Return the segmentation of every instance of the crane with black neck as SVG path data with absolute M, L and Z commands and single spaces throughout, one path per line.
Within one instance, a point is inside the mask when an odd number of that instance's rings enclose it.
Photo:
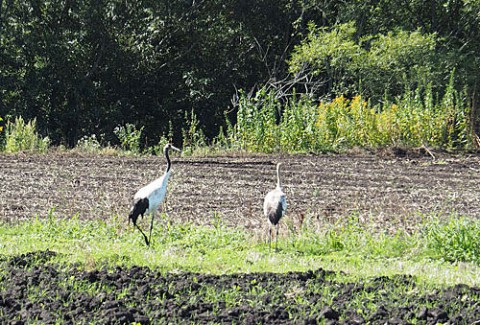
M 166 169 L 163 175 L 138 190 L 134 196 L 133 204 L 129 213 L 129 221 L 131 220 L 134 225 L 142 234 L 148 247 L 150 245 L 152 233 L 154 216 L 158 208 L 162 203 L 164 201 L 167 190 L 167 186 L 171 171 L 171 163 L 169 155 L 169 150 L 171 149 L 182 152 L 181 150 L 175 147 L 170 142 L 164 146 L 163 152 L 167 162 Z M 151 220 L 149 237 L 148 238 L 138 225 L 137 220 L 139 216 L 142 216 L 151 214 Z

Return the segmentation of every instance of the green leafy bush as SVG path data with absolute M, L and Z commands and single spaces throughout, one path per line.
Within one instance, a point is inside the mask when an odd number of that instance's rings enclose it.
M 27 122 L 26 123 L 22 117 L 18 117 L 12 122 L 8 121 L 6 125 L 5 144 L 5 151 L 11 153 L 22 151 L 46 152 L 50 145 L 50 139 L 47 137 L 42 138 L 37 132 L 36 119 Z
M 140 141 L 142 132 L 144 128 L 143 125 L 138 131 L 135 126 L 135 125 L 127 123 L 125 126 L 118 126 L 114 129 L 114 133 L 120 141 L 121 146 L 123 150 L 130 151 L 133 153 L 140 153 Z
M 196 114 L 192 108 L 191 114 L 185 113 L 185 118 L 186 128 L 182 129 L 183 147 L 183 151 L 187 154 L 193 154 L 194 152 L 207 147 L 207 143 L 206 138 L 202 129 L 200 129 L 199 124 L 200 123 Z
M 296 46 L 289 62 L 289 68 L 292 73 L 310 75 L 327 94 L 345 94 L 360 93 L 376 100 L 381 100 L 387 92 L 392 97 L 402 93 L 405 84 L 415 87 L 424 80 L 434 80 L 433 58 L 436 44 L 436 34 L 423 34 L 418 31 L 410 32 L 399 30 L 389 32 L 385 34 L 370 35 L 366 37 L 358 38 L 356 26 L 351 22 L 337 25 L 330 28 L 317 28 L 313 23 L 309 25 L 309 33 L 300 45 Z
M 93 153 L 97 153 L 101 152 L 102 148 L 100 142 L 95 134 L 93 134 L 89 136 L 84 136 L 78 140 L 76 147 L 76 149 L 81 151 L 84 152 Z

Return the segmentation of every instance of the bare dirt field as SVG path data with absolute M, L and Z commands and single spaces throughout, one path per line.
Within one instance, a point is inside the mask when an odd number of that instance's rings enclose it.
M 263 196 L 276 185 L 275 162 L 282 162 L 281 178 L 288 202 L 287 217 L 295 223 L 306 217 L 311 217 L 319 222 L 336 222 L 353 214 L 366 222 L 373 222 L 383 229 L 394 229 L 400 226 L 408 230 L 414 228 L 422 214 L 446 215 L 456 213 L 475 217 L 480 215 L 480 192 L 476 189 L 480 181 L 480 156 L 437 156 L 435 160 L 420 152 L 396 152 L 390 151 L 382 155 L 359 154 L 355 155 L 280 156 L 190 158 L 172 157 L 173 164 L 167 197 L 167 212 L 173 220 L 209 224 L 215 216 L 220 217 L 228 225 L 243 227 L 247 229 L 261 229 L 265 222 L 262 212 Z M 36 216 L 45 217 L 53 207 L 57 217 L 70 217 L 77 214 L 80 219 L 105 218 L 115 215 L 127 217 L 133 195 L 141 186 L 162 175 L 165 167 L 164 157 L 144 157 L 140 158 L 124 157 L 68 155 L 64 154 L 32 155 L 0 155 L 0 220 L 19 220 Z
M 209 275 L 186 273 L 163 274 L 158 271 L 135 267 L 128 269 L 86 271 L 49 264 L 41 265 L 57 253 L 45 251 L 0 259 L 0 322 L 12 324 L 44 323 L 91 324 L 176 324 L 185 323 L 208 324 L 318 324 L 477 324 L 480 318 L 479 289 L 460 285 L 426 295 L 416 292 L 414 280 L 410 276 L 380 277 L 357 283 L 341 283 L 332 281 L 332 272 L 319 269 L 301 273 Z M 480 215 L 480 193 L 477 189 L 480 178 L 480 157 L 475 155 L 458 157 L 438 154 L 435 160 L 427 154 L 420 152 L 390 151 L 376 154 L 285 156 L 186 158 L 172 157 L 173 169 L 168 196 L 168 215 L 175 220 L 209 224 L 219 217 L 228 225 L 254 231 L 267 229 L 262 214 L 262 201 L 266 192 L 275 186 L 275 162 L 283 162 L 282 179 L 289 204 L 287 220 L 297 225 L 306 217 L 319 224 L 339 222 L 352 215 L 381 229 L 414 231 L 423 214 L 447 215 L 455 213 L 476 217 Z M 138 188 L 162 174 L 164 169 L 164 157 L 131 157 L 87 156 L 57 153 L 45 155 L 0 155 L 0 221 L 17 221 L 38 216 L 44 218 L 53 207 L 58 218 L 76 215 L 81 219 L 108 218 L 115 214 L 126 218 L 133 195 Z M 78 286 L 103 288 L 101 294 L 89 294 Z M 399 286 L 408 288 L 408 296 L 398 296 Z M 233 303 L 223 299 L 227 295 L 237 295 Z M 366 312 L 371 305 L 376 306 L 374 311 Z

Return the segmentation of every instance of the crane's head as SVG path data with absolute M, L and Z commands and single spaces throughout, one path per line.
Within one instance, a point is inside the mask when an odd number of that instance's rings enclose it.
M 168 150 L 172 149 L 177 151 L 182 152 L 182 150 L 174 146 L 170 143 L 167 143 L 164 147 L 164 153 L 167 154 Z

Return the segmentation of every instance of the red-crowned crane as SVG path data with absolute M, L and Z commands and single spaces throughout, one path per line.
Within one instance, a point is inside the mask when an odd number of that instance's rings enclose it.
M 278 243 L 279 223 L 280 219 L 284 216 L 287 208 L 286 195 L 282 190 L 280 182 L 280 178 L 279 171 L 281 163 L 278 163 L 276 167 L 277 175 L 277 185 L 275 189 L 267 193 L 267 195 L 265 196 L 263 208 L 265 217 L 267 217 L 271 224 L 269 227 L 269 243 L 271 248 L 272 234 L 272 225 L 276 227 L 276 248 L 278 247 Z
M 153 225 L 153 221 L 155 213 L 165 197 L 167 189 L 168 180 L 170 175 L 171 163 L 169 156 L 169 150 L 171 149 L 182 152 L 181 150 L 175 147 L 170 142 L 164 146 L 164 154 L 167 161 L 166 169 L 163 175 L 137 191 L 134 197 L 133 205 L 129 213 L 129 221 L 131 220 L 135 226 L 143 235 L 147 246 L 149 246 L 151 238 Z M 151 221 L 149 239 L 137 224 L 137 218 L 141 215 L 143 219 L 144 214 L 152 214 Z

